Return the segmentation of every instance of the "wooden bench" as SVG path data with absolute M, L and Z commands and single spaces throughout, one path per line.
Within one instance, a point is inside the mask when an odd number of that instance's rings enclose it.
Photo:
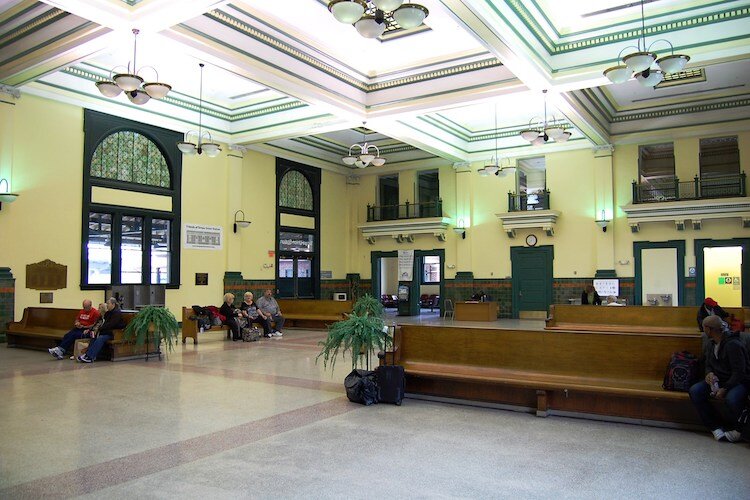
M 346 313 L 351 312 L 353 305 L 352 301 L 314 300 L 302 299 L 278 299 L 277 301 L 285 319 L 285 326 L 315 328 L 324 328 L 329 324 L 344 319 Z M 196 319 L 189 319 L 195 316 L 193 309 L 188 307 L 182 307 L 182 342 L 186 343 L 187 338 L 192 338 L 194 345 L 198 342 L 199 333 Z M 229 327 L 225 325 L 211 327 L 208 331 L 229 331 Z
M 46 350 L 57 345 L 66 333 L 71 330 L 80 309 L 68 309 L 37 307 L 26 307 L 20 322 L 9 322 L 6 333 L 7 347 L 17 347 L 41 350 Z M 107 347 L 102 351 L 101 358 L 115 360 L 138 358 L 146 356 L 146 350 L 144 346 L 137 346 L 124 340 L 123 330 L 113 330 L 114 336 L 113 340 L 107 342 Z M 132 311 L 123 311 L 123 317 L 127 325 L 136 313 Z M 151 342 L 148 353 L 153 354 L 158 353 L 156 348 Z
M 666 391 L 660 387 L 672 352 L 687 350 L 699 356 L 701 349 L 700 333 L 663 335 L 602 332 L 530 331 L 404 325 L 397 329 L 395 356 L 397 364 L 404 366 L 406 373 L 406 389 L 408 393 L 512 405 L 535 409 L 538 416 L 545 416 L 551 411 L 589 414 L 694 425 L 699 421 L 686 393 Z
M 545 330 L 564 330 L 614 332 L 680 334 L 698 332 L 697 317 L 698 307 L 686 306 L 671 307 L 631 306 L 620 307 L 556 304 L 550 306 L 550 313 L 545 325 Z M 743 308 L 725 308 L 726 312 L 731 314 L 744 323 L 745 319 L 745 312 Z

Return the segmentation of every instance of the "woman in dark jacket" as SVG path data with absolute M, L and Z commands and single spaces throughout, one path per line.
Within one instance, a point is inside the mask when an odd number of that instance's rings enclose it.
M 587 305 L 591 304 L 596 305 L 602 305 L 602 300 L 596 291 L 593 285 L 587 285 L 582 294 L 581 301 L 581 305 Z
M 247 319 L 249 327 L 253 323 L 257 323 L 261 325 L 264 331 L 264 337 L 272 337 L 271 331 L 269 323 L 270 317 L 268 317 L 259 309 L 254 301 L 254 295 L 250 292 L 246 292 L 244 295 L 244 299 L 240 306 L 243 316 Z
M 233 304 L 235 296 L 230 293 L 224 294 L 224 302 L 220 309 L 220 313 L 225 316 L 224 324 L 229 326 L 232 334 L 233 341 L 237 341 L 242 339 L 241 330 L 241 325 L 239 319 L 241 316 L 241 312 L 239 309 L 235 308 Z

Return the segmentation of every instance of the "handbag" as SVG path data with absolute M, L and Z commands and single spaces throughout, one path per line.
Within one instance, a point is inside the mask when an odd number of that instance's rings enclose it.
M 87 338 L 81 339 L 76 339 L 74 346 L 74 359 L 76 359 L 81 355 L 85 354 L 92 340 L 93 339 Z

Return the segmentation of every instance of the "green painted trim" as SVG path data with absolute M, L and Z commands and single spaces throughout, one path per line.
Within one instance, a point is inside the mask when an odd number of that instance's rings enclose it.
M 46 40 L 42 45 L 51 45 L 71 35 L 95 25 L 93 22 L 86 22 L 86 23 Z M 7 59 L 0 61 L 0 65 L 5 65 L 30 54 L 37 50 L 39 46 L 33 47 L 19 53 Z
M 231 133 L 234 135 L 262 130 L 270 128 L 278 127 L 282 127 L 290 124 L 297 123 L 310 120 L 315 120 L 321 118 L 326 118 L 334 116 L 330 114 L 322 114 L 313 116 L 300 118 L 295 120 L 291 120 L 283 123 L 273 124 L 266 125 L 259 127 L 247 129 Z
M 670 240 L 665 242 L 661 242 L 639 241 L 633 242 L 635 280 L 633 305 L 642 305 L 642 288 L 643 284 L 642 269 L 642 249 L 676 248 L 677 252 L 677 261 L 676 265 L 677 269 L 678 285 L 678 301 L 677 305 L 684 305 L 685 289 L 685 240 Z
M 48 7 L 51 9 L 57 9 L 37 1 L 26 8 L 9 17 L 0 23 L 0 30 L 13 21 L 21 17 L 42 6 Z
M 637 120 L 640 120 L 695 113 L 750 106 L 750 98 L 733 101 L 721 102 L 717 103 L 685 106 L 678 108 L 646 112 L 637 112 L 630 114 L 614 117 L 613 123 L 618 123 Z
M 591 113 L 589 113 L 597 124 L 606 132 L 609 133 L 611 119 L 605 115 L 604 118 L 608 120 L 605 124 L 599 117 Z M 589 109 L 584 102 L 583 103 L 574 91 L 568 94 L 582 109 Z
M 507 82 L 514 81 L 518 81 L 515 77 L 514 78 L 469 86 L 465 86 L 460 88 L 456 88 L 429 94 L 424 94 L 417 97 L 411 97 L 403 98 L 366 106 L 366 109 L 371 110 L 386 106 L 407 102 L 412 102 L 427 98 L 441 96 L 449 94 L 471 90 L 471 91 L 495 86 Z
M 17 27 L 12 31 L 2 36 L 3 41 L 0 45 L 1 49 L 25 37 L 29 36 L 70 15 L 70 14 L 57 8 L 53 8 Z M 45 43 L 38 46 L 47 45 L 47 41 Z

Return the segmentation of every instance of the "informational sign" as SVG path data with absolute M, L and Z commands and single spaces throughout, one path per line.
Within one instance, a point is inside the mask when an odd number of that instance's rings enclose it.
M 689 267 L 688 270 L 689 277 L 696 277 L 696 268 L 694 267 Z
M 189 224 L 184 224 L 184 248 L 215 250 L 221 250 L 223 247 L 223 228 L 219 226 L 209 226 Z
M 314 236 L 311 234 L 287 232 L 279 232 L 279 251 L 284 252 L 303 252 L 310 253 L 314 251 Z
M 195 273 L 195 285 L 198 286 L 207 286 L 208 284 L 208 273 Z
M 593 285 L 596 291 L 600 297 L 605 298 L 610 296 L 619 297 L 619 279 L 593 279 Z
M 412 281 L 413 277 L 414 250 L 398 250 L 398 279 L 401 281 Z
M 321 269 L 320 274 L 321 279 L 332 279 L 332 271 L 330 270 L 322 270 Z

